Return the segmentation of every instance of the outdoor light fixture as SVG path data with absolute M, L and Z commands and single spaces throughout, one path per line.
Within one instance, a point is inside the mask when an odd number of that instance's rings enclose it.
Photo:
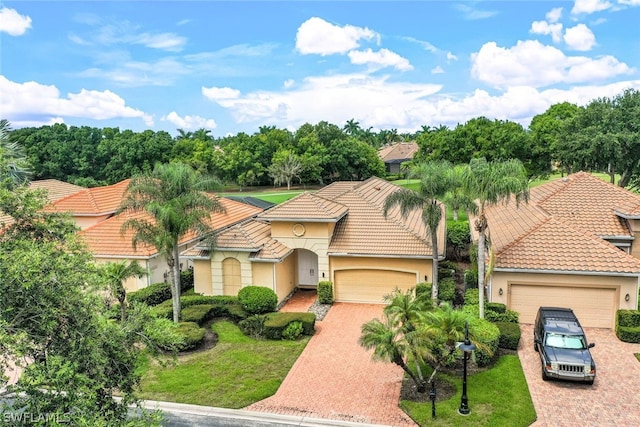
M 503 295 L 503 290 L 501 287 L 499 290 L 499 295 L 503 296 L 501 295 Z
M 424 277 L 424 281 L 427 282 L 428 281 L 428 277 L 426 274 Z
M 476 346 L 470 342 L 469 338 L 468 325 L 468 320 L 465 325 L 465 338 L 464 343 L 459 345 L 460 350 L 462 350 L 464 354 L 463 387 L 461 399 L 461 404 L 458 413 L 462 415 L 468 415 L 470 411 L 468 404 L 467 391 L 467 372 L 468 354 L 476 350 Z
M 436 418 L 436 408 L 435 404 L 436 398 L 436 394 L 435 377 L 431 382 L 431 388 L 429 393 L 429 397 L 432 403 L 432 418 Z
M 630 299 L 630 295 L 628 292 L 625 296 L 625 300 L 627 303 Z

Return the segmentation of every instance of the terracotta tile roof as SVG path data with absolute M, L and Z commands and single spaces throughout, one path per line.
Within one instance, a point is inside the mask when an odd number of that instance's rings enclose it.
M 291 221 L 295 220 L 333 222 L 337 221 L 347 213 L 347 207 L 335 202 L 308 192 L 305 192 L 289 200 L 266 211 L 259 216 L 262 219 L 272 221 Z
M 86 216 L 107 214 L 115 212 L 121 204 L 130 181 L 129 179 L 109 186 L 97 187 L 82 190 L 71 195 L 62 198 L 56 201 L 46 209 L 59 212 L 69 212 L 76 216 Z
M 507 204 L 488 207 L 486 211 L 490 242 L 496 256 L 495 268 L 554 271 L 563 272 L 640 273 L 640 261 L 600 238 L 614 236 L 631 236 L 624 221 L 614 213 L 615 206 L 632 206 L 640 201 L 640 196 L 582 172 L 530 189 L 530 204 L 521 203 L 518 207 L 513 200 Z
M 127 256 L 132 257 L 136 256 L 147 257 L 157 254 L 156 249 L 147 245 L 139 245 L 135 251 L 131 242 L 134 233 L 129 229 L 123 237 L 120 231 L 123 224 L 128 218 L 150 218 L 146 213 L 121 213 L 80 232 L 87 243 L 90 251 L 96 256 Z M 222 229 L 263 212 L 261 209 L 250 205 L 224 198 L 219 199 L 227 212 L 212 214 L 210 224 L 213 229 Z M 194 233 L 188 233 L 179 243 L 186 243 L 199 237 Z
M 382 147 L 378 151 L 378 155 L 383 162 L 388 163 L 398 163 L 413 159 L 414 155 L 419 151 L 419 147 L 417 143 L 413 142 L 402 142 Z
M 316 195 L 327 199 L 332 200 L 348 191 L 352 190 L 353 188 L 361 183 L 360 181 L 337 181 L 326 186 L 319 190 L 314 193 Z
M 47 179 L 45 180 L 39 180 L 30 182 L 28 186 L 32 189 L 42 189 L 47 191 L 49 201 L 53 202 L 62 198 L 69 196 L 85 189 L 84 187 L 79 186 L 54 179 Z

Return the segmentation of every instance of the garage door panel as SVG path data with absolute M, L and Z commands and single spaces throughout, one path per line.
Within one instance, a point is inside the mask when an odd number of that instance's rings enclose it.
M 567 307 L 573 309 L 583 326 L 591 327 L 612 328 L 615 311 L 615 288 L 573 287 L 567 286 L 533 285 L 512 284 L 510 290 L 510 296 L 509 309 L 519 312 L 520 323 L 533 323 L 539 306 L 548 306 Z
M 367 269 L 354 269 L 352 270 L 339 270 L 334 273 L 336 301 L 349 302 L 384 303 L 383 297 L 391 293 L 397 287 L 405 291 L 416 286 L 416 273 L 383 270 Z

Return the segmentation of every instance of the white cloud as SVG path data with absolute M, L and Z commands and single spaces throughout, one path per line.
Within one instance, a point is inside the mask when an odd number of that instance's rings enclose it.
M 239 90 L 234 89 L 227 87 L 220 88 L 216 87 L 207 88 L 202 86 L 202 94 L 209 99 L 217 102 L 227 100 L 238 99 L 241 94 Z
M 481 10 L 465 4 L 456 4 L 455 7 L 458 10 L 463 13 L 465 19 L 470 20 L 476 20 L 489 18 L 499 13 L 496 11 Z
M 98 120 L 102 120 L 118 118 L 141 118 L 148 127 L 153 125 L 153 118 L 144 112 L 125 105 L 125 101 L 116 94 L 108 90 L 100 91 L 82 89 L 79 93 L 69 93 L 66 98 L 61 97 L 59 90 L 54 85 L 45 85 L 35 82 L 16 83 L 0 75 L 0 91 L 3 95 L 2 115 L 12 122 L 29 121 L 45 124 L 58 117 L 73 117 Z
M 132 38 L 132 42 L 135 44 L 140 44 L 153 49 L 157 49 L 175 52 L 182 50 L 187 41 L 186 37 L 179 36 L 173 33 L 166 33 L 156 34 L 142 33 Z
M 571 11 L 572 14 L 590 14 L 608 9 L 614 6 L 609 1 L 605 0 L 575 0 L 574 6 Z
M 458 57 L 451 52 L 447 52 L 446 56 L 448 61 L 457 61 L 458 59 Z
M 355 50 L 349 52 L 348 55 L 352 64 L 361 65 L 367 65 L 372 70 L 376 70 L 388 67 L 392 67 L 398 70 L 403 71 L 413 70 L 413 67 L 406 58 L 404 58 L 394 52 L 384 48 L 374 53 L 371 48 L 363 51 Z
M 175 59 L 170 57 L 160 59 L 154 62 L 147 62 L 133 61 L 125 59 L 108 61 L 114 55 L 107 55 L 103 62 L 112 64 L 118 68 L 111 68 L 113 69 L 93 67 L 75 74 L 79 77 L 108 80 L 120 86 L 127 87 L 154 86 L 168 86 L 174 83 L 180 76 L 184 76 L 190 74 L 191 70 L 183 64 Z
M 530 32 L 536 34 L 551 35 L 553 41 L 557 43 L 562 40 L 562 33 L 563 25 L 560 23 L 550 23 L 546 21 L 534 21 L 531 27 Z
M 633 69 L 611 56 L 602 56 L 595 59 L 583 56 L 567 56 L 560 50 L 552 46 L 542 45 L 539 41 L 520 41 L 511 48 L 498 47 L 495 42 L 485 43 L 477 53 L 472 54 L 472 76 L 477 79 L 497 88 L 504 88 L 512 86 L 522 86 L 541 87 L 561 83 L 591 83 L 619 75 L 633 73 Z
M 563 7 L 558 7 L 560 8 L 554 8 L 545 15 L 546 18 L 549 23 L 555 23 L 559 21 L 562 15 Z
M 283 87 L 285 88 L 289 88 L 292 87 L 295 83 L 296 82 L 292 79 L 288 79 L 283 83 Z
M 442 67 L 438 66 L 437 66 L 431 70 L 431 73 L 434 74 L 441 74 L 445 73 L 444 69 Z
M 417 39 L 413 37 L 403 37 L 403 39 L 410 42 L 415 43 L 421 46 L 426 50 L 430 52 L 435 53 L 439 52 L 439 49 L 431 43 L 427 41 L 424 41 Z
M 14 9 L 3 7 L 0 11 L 0 32 L 5 32 L 12 36 L 19 36 L 24 34 L 31 26 L 32 21 L 30 17 L 21 15 Z
M 165 116 L 160 119 L 163 121 L 167 121 L 173 124 L 178 128 L 185 130 L 198 129 L 204 128 L 205 129 L 213 129 L 217 127 L 217 125 L 214 119 L 208 119 L 198 116 L 192 116 L 188 115 L 181 117 L 174 111 Z
M 334 54 L 343 54 L 349 51 L 360 47 L 360 40 L 370 40 L 375 39 L 379 41 L 379 35 L 370 29 L 347 25 L 342 27 L 334 25 L 318 17 L 312 17 L 300 25 L 297 31 L 296 38 L 296 49 L 302 54 L 318 54 L 324 56 Z
M 618 0 L 619 5 L 620 4 L 634 6 L 640 6 L 640 0 Z
M 596 43 L 595 36 L 591 30 L 584 24 L 579 24 L 571 28 L 566 28 L 564 36 L 564 40 L 568 48 L 579 51 L 589 51 Z

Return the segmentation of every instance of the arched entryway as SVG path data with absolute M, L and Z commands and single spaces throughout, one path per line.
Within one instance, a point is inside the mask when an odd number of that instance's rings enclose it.
M 318 256 L 314 252 L 304 249 L 297 249 L 297 262 L 298 266 L 297 271 L 297 278 L 298 286 L 305 287 L 317 287 L 318 281 Z
M 237 259 L 233 258 L 227 258 L 222 261 L 223 277 L 223 294 L 231 296 L 237 296 L 242 284 L 241 277 L 241 264 Z

